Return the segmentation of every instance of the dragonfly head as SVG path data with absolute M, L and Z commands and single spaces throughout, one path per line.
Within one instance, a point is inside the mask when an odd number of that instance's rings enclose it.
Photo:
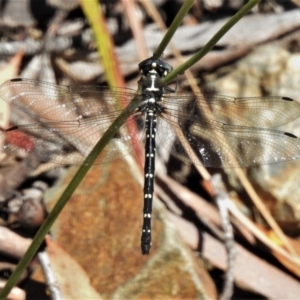
M 147 76 L 155 74 L 160 78 L 164 77 L 174 69 L 169 65 L 169 64 L 164 61 L 163 61 L 160 59 L 155 59 L 151 57 L 143 61 L 139 64 L 139 70 L 142 75 Z

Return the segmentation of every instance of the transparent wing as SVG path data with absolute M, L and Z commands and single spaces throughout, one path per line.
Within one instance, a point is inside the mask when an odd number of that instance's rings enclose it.
M 87 86 L 83 85 L 77 86 L 70 86 L 58 85 L 41 81 L 26 79 L 14 79 L 4 83 L 0 87 L 0 97 L 10 105 L 24 112 L 28 115 L 41 122 L 60 121 L 69 120 L 76 120 L 79 118 L 87 118 L 91 116 L 102 116 L 109 115 L 111 119 L 115 118 L 120 112 L 131 100 L 136 95 L 136 91 L 125 88 L 116 88 L 112 89 L 102 86 Z
M 179 119 L 192 118 L 197 124 L 200 120 L 211 120 L 212 114 L 214 119 L 223 124 L 254 127 L 267 128 L 277 127 L 296 119 L 300 116 L 300 104 L 296 101 L 290 98 L 284 97 L 275 97 L 277 96 L 267 97 L 235 98 L 226 96 L 214 95 L 207 95 L 195 94 L 194 96 L 181 94 L 168 94 L 164 96 L 164 105 L 168 113 Z
M 43 161 L 50 161 L 63 164 L 81 164 L 91 150 L 111 124 L 121 113 L 122 109 L 134 96 L 136 92 L 132 90 L 119 88 L 112 90 L 105 87 L 93 86 L 83 86 L 73 87 L 57 85 L 45 82 L 24 79 L 7 81 L 0 88 L 0 97 L 12 107 L 15 107 L 39 123 L 24 124 L 23 118 L 18 119 L 15 126 L 9 130 L 0 132 L 0 150 L 6 153 L 14 155 L 25 156 L 33 151 Z M 120 130 L 118 135 L 107 144 L 105 153 L 97 159 L 96 163 L 108 162 L 128 154 L 132 151 L 132 139 L 142 139 L 143 131 L 128 134 L 127 125 L 136 124 L 139 115 L 132 115 Z
M 195 164 L 200 162 L 193 157 L 192 151 L 205 167 L 245 167 L 253 165 L 267 164 L 296 159 L 300 157 L 300 139 L 290 134 L 266 128 L 281 125 L 297 118 L 300 114 L 300 105 L 292 99 L 279 97 L 251 98 L 244 98 L 240 99 L 220 96 L 211 96 L 207 101 L 198 95 L 189 102 L 190 97 L 178 94 L 165 96 L 164 106 L 165 110 L 162 115 L 160 129 L 157 134 L 161 144 L 167 149 L 187 160 L 192 160 Z M 176 132 L 182 132 L 185 141 L 190 147 L 185 147 L 176 137 Z
M 300 114 L 300 105 L 292 99 L 281 97 L 249 98 L 234 98 L 214 95 L 206 96 L 198 95 L 168 94 L 163 97 L 165 110 L 160 119 L 157 134 L 163 146 L 187 159 L 194 152 L 203 165 L 213 167 L 243 167 L 251 165 L 272 163 L 299 158 L 299 139 L 291 135 L 267 128 L 275 127 L 296 119 Z M 86 156 L 110 125 L 118 116 L 126 105 L 136 94 L 134 90 L 117 88 L 110 90 L 105 87 L 93 86 L 63 86 L 32 80 L 10 80 L 0 87 L 0 97 L 14 107 L 23 112 L 39 123 L 24 121 L 22 116 L 15 121 L 16 126 L 0 133 L 0 150 L 10 154 L 23 155 L 34 151 L 41 160 L 48 160 L 58 163 L 81 164 Z M 97 163 L 110 161 L 126 155 L 132 151 L 133 139 L 141 140 L 143 136 L 143 131 L 129 135 L 125 124 L 115 138 L 110 141 L 104 154 L 98 159 Z M 184 143 L 188 143 L 191 148 L 184 147 L 174 138 L 176 130 L 183 133 Z M 127 125 L 138 123 L 143 130 L 143 122 L 139 120 L 141 116 L 135 114 L 130 116 Z

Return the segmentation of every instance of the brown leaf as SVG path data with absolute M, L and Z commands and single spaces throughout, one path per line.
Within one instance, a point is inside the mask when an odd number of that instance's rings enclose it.
M 46 239 L 48 252 L 50 257 L 51 263 L 52 268 L 56 276 L 58 284 L 63 295 L 65 299 L 102 299 L 100 295 L 97 292 L 92 286 L 88 277 L 86 273 L 76 261 L 65 251 L 49 238 Z

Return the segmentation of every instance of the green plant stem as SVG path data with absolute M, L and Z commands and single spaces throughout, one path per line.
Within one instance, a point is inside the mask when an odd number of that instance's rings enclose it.
M 168 84 L 175 79 L 180 74 L 182 74 L 193 65 L 195 64 L 209 52 L 216 44 L 234 25 L 257 4 L 261 0 L 250 0 L 247 4 L 242 7 L 222 28 L 215 34 L 203 48 L 192 57 L 183 64 L 168 74 L 162 81 L 164 85 Z
M 171 39 L 187 13 L 194 3 L 195 0 L 186 0 L 183 4 L 166 33 L 163 39 L 156 50 L 153 55 L 153 58 L 158 59 L 162 56 L 163 52 L 169 43 Z
M 22 273 L 28 265 L 38 250 L 44 239 L 44 238 L 49 231 L 62 210 L 73 193 L 83 179 L 90 168 L 101 152 L 107 144 L 114 136 L 122 125 L 138 106 L 140 102 L 139 96 L 136 96 L 115 121 L 111 125 L 94 147 L 69 184 L 54 207 L 37 233 L 32 243 L 29 247 L 25 254 L 19 262 L 15 270 L 10 277 L 5 286 L 0 292 L 0 299 L 6 299 L 10 291 L 16 284 Z

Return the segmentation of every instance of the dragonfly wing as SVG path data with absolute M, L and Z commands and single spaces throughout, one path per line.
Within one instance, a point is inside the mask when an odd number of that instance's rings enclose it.
M 84 118 L 104 116 L 108 116 L 112 113 L 111 118 L 120 113 L 123 108 L 127 105 L 136 94 L 134 90 L 123 88 L 115 88 L 111 90 L 107 87 L 99 86 L 70 86 L 58 85 L 46 82 L 27 79 L 14 79 L 3 83 L 0 87 L 0 97 L 12 107 L 16 108 L 30 116 L 34 119 L 43 123 L 66 120 L 75 120 L 79 118 Z
M 88 119 L 87 121 L 74 121 L 56 122 L 48 123 L 44 125 L 39 123 L 15 126 L 7 130 L 0 131 L 0 151 L 10 155 L 21 157 L 25 157 L 30 153 L 34 152 L 38 159 L 43 162 L 51 162 L 59 164 L 67 164 L 78 165 L 82 164 L 85 158 L 90 152 L 101 137 L 104 129 L 104 123 L 100 121 L 97 125 L 97 120 Z M 134 132 L 129 135 L 126 127 L 131 123 L 136 123 L 136 116 L 131 116 L 126 124 L 122 126 L 117 135 L 112 139 L 108 143 L 103 154 L 97 158 L 95 164 L 105 163 L 122 157 L 130 153 L 133 149 L 133 143 L 132 139 L 139 140 L 143 139 L 143 131 L 139 132 Z
M 242 126 L 265 128 L 270 128 L 282 125 L 294 120 L 300 116 L 300 104 L 296 101 L 290 98 L 273 96 L 269 97 L 235 98 L 226 96 L 212 95 L 204 95 L 197 94 L 193 97 L 190 95 L 173 94 L 175 95 L 166 95 L 165 108 L 171 115 L 175 115 L 181 119 L 186 117 L 191 118 L 197 123 L 214 118 L 216 120 L 224 124 Z
M 40 123 L 23 124 L 21 118 L 17 121 L 15 126 L 9 130 L 0 132 L 0 147 L 4 153 L 23 156 L 32 151 L 43 161 L 49 161 L 66 164 L 81 164 L 86 157 L 105 132 L 122 111 L 121 106 L 125 106 L 135 94 L 133 90 L 118 88 L 111 90 L 106 87 L 94 86 L 64 86 L 33 80 L 22 79 L 9 81 L 0 86 L 0 97 L 12 107 L 16 108 Z M 143 134 L 135 131 L 128 134 L 127 125 L 136 123 L 138 116 L 132 115 L 106 147 L 106 154 L 98 158 L 96 163 L 108 162 L 126 155 L 132 151 L 132 140 L 140 140 Z M 75 149 L 80 153 L 75 155 Z
M 169 131 L 172 127 L 175 133 L 181 135 L 181 141 L 177 138 L 174 144 L 171 139 L 167 139 L 165 134 L 158 133 L 158 138 L 163 140 L 162 145 L 183 159 L 188 161 L 192 161 L 197 164 L 201 164 L 207 167 L 214 167 L 218 168 L 225 167 L 244 167 L 274 163 L 298 159 L 300 156 L 300 139 L 293 135 L 281 131 L 252 127 L 225 125 L 215 121 L 210 123 L 204 122 L 201 124 L 195 124 L 192 120 L 186 123 L 184 128 L 176 121 L 168 116 L 166 118 L 171 125 Z

